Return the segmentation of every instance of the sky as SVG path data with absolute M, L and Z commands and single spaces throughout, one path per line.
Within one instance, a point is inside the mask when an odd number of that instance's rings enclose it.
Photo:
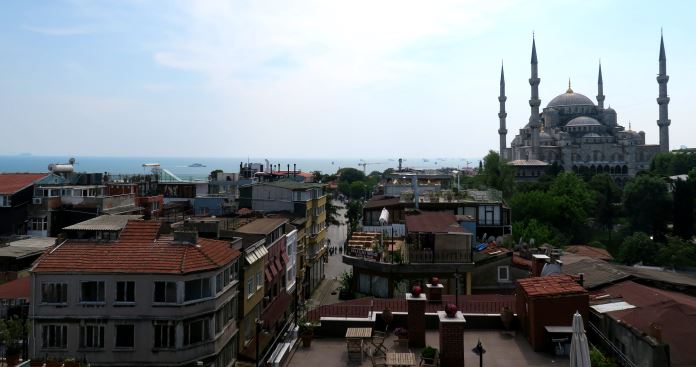
M 13 0 L 0 2 L 0 154 L 230 157 L 253 156 L 317 158 L 480 157 L 498 146 L 498 102 L 500 67 L 504 61 L 508 103 L 508 145 L 529 117 L 531 33 L 536 34 L 542 107 L 566 89 L 570 77 L 573 90 L 595 100 L 598 62 L 602 63 L 606 103 L 617 111 L 619 123 L 646 132 L 647 144 L 658 143 L 657 73 L 660 32 L 663 28 L 669 73 L 670 147 L 696 146 L 695 108 L 687 99 L 696 84 L 694 40 L 696 3 L 689 1 L 458 1 L 364 0 L 338 1 L 198 0 L 194 1 L 100 0 L 33 1 Z

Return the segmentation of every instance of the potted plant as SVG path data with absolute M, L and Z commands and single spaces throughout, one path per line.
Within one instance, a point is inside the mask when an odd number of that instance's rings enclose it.
M 385 308 L 382 312 L 382 318 L 385 324 L 385 329 L 388 329 L 389 323 L 390 325 L 393 320 L 393 315 L 392 311 L 388 308 Z
M 29 330 L 29 324 L 15 315 L 7 320 L 0 320 L 0 340 L 6 347 L 6 357 L 7 365 L 12 366 L 17 365 L 21 357 L 23 342 Z
M 431 285 L 435 286 L 439 285 L 439 278 L 437 277 L 432 277 L 431 280 Z
M 408 331 L 406 328 L 398 327 L 394 330 L 394 335 L 395 335 L 400 339 L 407 339 L 408 337 Z
M 339 300 L 347 300 L 355 298 L 352 290 L 353 276 L 352 272 L 344 271 L 340 279 L 341 286 L 339 292 Z
M 298 324 L 299 328 L 299 335 L 303 342 L 303 347 L 308 348 L 311 346 L 311 342 L 314 336 L 313 332 L 315 327 L 312 323 L 305 319 L 301 319 Z
M 80 362 L 79 362 L 74 358 L 68 358 L 63 361 L 63 367 L 78 367 L 80 366 Z
M 514 313 L 513 312 L 509 307 L 505 306 L 501 309 L 501 320 L 506 330 L 509 330 L 512 323 L 514 317 Z
M 62 361 L 59 361 L 53 357 L 48 357 L 45 362 L 45 366 L 48 367 L 61 367 L 62 365 Z
M 447 317 L 451 318 L 456 316 L 457 311 L 457 307 L 455 304 L 451 304 L 451 303 L 446 305 L 445 310 Z
M 433 365 L 435 364 L 435 360 L 437 355 L 438 349 L 428 345 L 423 349 L 421 353 L 421 357 L 422 361 L 426 364 Z

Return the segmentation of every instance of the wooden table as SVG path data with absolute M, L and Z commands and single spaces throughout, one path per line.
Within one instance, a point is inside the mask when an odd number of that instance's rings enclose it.
M 415 353 L 402 353 L 388 352 L 386 355 L 386 364 L 390 366 L 415 366 L 416 362 Z
M 371 338 L 372 336 L 372 328 L 368 327 L 364 328 L 347 328 L 346 334 L 345 338 L 356 338 L 360 339 Z

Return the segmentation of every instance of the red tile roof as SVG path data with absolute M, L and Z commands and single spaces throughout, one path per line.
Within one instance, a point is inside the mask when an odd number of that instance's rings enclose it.
M 533 277 L 521 279 L 517 281 L 522 290 L 530 297 L 538 297 L 577 294 L 587 294 L 587 290 L 580 286 L 574 278 L 565 274 L 554 274 L 549 276 L 539 277 Z
M 196 245 L 174 243 L 171 236 L 157 236 L 161 223 L 154 221 L 129 221 L 117 241 L 103 243 L 85 242 L 70 240 L 46 252 L 37 262 L 33 271 L 38 272 L 71 272 L 148 273 L 180 274 L 215 269 L 225 265 L 240 255 L 239 251 L 231 248 L 229 242 L 209 239 L 199 238 Z
M 584 245 L 573 245 L 565 248 L 565 251 L 573 253 L 578 255 L 600 260 L 610 261 L 614 259 L 612 255 L 605 249 Z
M 22 189 L 27 187 L 31 185 L 35 182 L 49 175 L 45 173 L 0 173 L 0 194 L 13 194 Z
M 514 255 L 513 253 L 512 263 L 517 266 L 531 270 L 532 265 L 532 261 L 528 259 L 526 259 L 515 253 Z
M 5 300 L 24 299 L 28 300 L 30 296 L 31 277 L 23 277 L 1 284 L 0 285 L 0 299 Z
M 420 214 L 408 215 L 406 217 L 406 226 L 407 232 L 445 233 L 450 232 L 469 232 L 460 226 L 459 226 L 454 215 L 449 212 L 421 212 Z
M 648 334 L 651 324 L 655 323 L 661 327 L 662 341 L 669 344 L 671 362 L 675 365 L 696 365 L 696 349 L 692 347 L 696 338 L 696 331 L 694 327 L 696 323 L 696 297 L 676 292 L 668 291 L 639 284 L 632 281 L 625 281 L 603 289 L 604 292 L 621 298 L 636 308 L 611 312 L 607 314 Z

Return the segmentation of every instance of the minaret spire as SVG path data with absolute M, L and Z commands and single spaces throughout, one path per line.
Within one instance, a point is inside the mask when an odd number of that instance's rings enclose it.
M 504 68 L 502 62 L 501 63 L 500 90 L 500 94 L 498 98 L 500 105 L 500 110 L 498 114 L 499 120 L 500 125 L 498 130 L 500 138 L 500 151 L 499 151 L 501 158 L 506 158 L 506 136 L 507 132 L 506 125 L 506 118 L 507 114 L 505 108 L 505 103 L 507 98 L 505 95 L 505 91 Z
M 598 106 L 600 110 L 604 108 L 604 103 L 605 97 L 603 93 L 603 80 L 602 76 L 601 59 L 599 63 L 598 82 L 598 94 L 596 97 L 598 102 Z
M 656 123 L 659 127 L 659 135 L 660 151 L 666 152 L 669 151 L 669 127 L 671 123 L 668 117 L 668 106 L 670 99 L 667 93 L 667 85 L 669 78 L 666 72 L 666 60 L 663 37 L 661 32 L 659 63 L 659 73 L 656 79 L 659 86 L 659 95 L 657 99 L 657 102 L 659 106 L 659 118 Z
M 539 130 L 540 122 L 539 107 L 541 102 L 538 95 L 538 87 L 540 80 L 538 76 L 538 65 L 534 34 L 533 36 L 533 40 L 531 60 L 531 76 L 529 80 L 531 88 L 531 97 L 529 101 L 530 109 L 529 126 L 531 130 L 531 140 L 532 150 L 530 158 L 533 159 L 538 159 L 539 141 Z

